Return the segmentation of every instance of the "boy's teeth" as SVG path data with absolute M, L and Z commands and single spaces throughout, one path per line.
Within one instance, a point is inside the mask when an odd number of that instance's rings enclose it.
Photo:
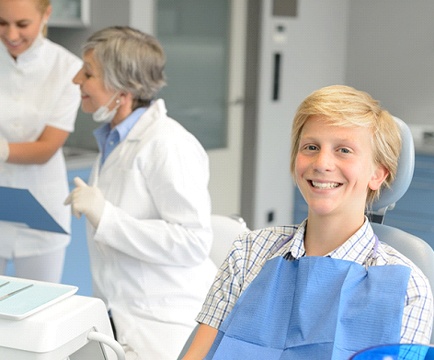
M 337 183 L 323 183 L 312 181 L 312 185 L 317 188 L 324 189 L 328 189 L 335 188 L 340 185 Z

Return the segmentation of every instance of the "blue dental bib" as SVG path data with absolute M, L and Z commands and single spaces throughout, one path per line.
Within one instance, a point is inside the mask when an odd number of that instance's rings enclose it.
M 281 257 L 277 257 L 268 261 L 257 276 L 242 294 L 231 312 L 221 325 L 218 334 L 206 359 L 284 360 L 289 359 L 311 360 L 320 359 L 346 360 L 357 351 L 374 345 L 390 343 L 399 343 L 405 296 L 411 268 L 399 265 L 365 267 L 354 262 L 326 257 L 305 257 L 290 262 Z

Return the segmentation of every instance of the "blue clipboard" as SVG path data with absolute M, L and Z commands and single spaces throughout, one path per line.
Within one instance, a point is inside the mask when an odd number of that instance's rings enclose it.
M 0 186 L 0 220 L 3 221 L 22 223 L 33 229 L 59 233 L 68 234 L 53 218 L 47 211 L 30 192 L 28 189 L 23 189 Z

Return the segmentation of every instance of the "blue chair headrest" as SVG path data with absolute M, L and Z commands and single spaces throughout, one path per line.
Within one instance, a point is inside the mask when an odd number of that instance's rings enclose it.
M 396 177 L 390 188 L 383 188 L 380 196 L 372 205 L 372 213 L 379 214 L 383 216 L 387 209 L 392 208 L 397 201 L 405 194 L 412 180 L 414 170 L 415 158 L 414 141 L 410 130 L 407 124 L 397 117 L 393 117 L 400 129 L 402 141 L 401 153 L 398 162 L 398 167 Z

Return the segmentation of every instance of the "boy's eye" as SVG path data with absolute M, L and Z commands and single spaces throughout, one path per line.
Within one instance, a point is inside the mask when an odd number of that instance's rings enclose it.
M 350 153 L 350 150 L 347 148 L 342 148 L 341 147 L 340 152 L 346 154 Z
M 306 148 L 307 150 L 314 151 L 318 149 L 319 148 L 315 145 L 307 145 Z
M 299 151 L 302 152 L 306 152 L 306 153 L 310 152 L 314 152 L 318 150 L 319 148 L 319 147 L 313 144 L 302 144 L 300 147 Z

